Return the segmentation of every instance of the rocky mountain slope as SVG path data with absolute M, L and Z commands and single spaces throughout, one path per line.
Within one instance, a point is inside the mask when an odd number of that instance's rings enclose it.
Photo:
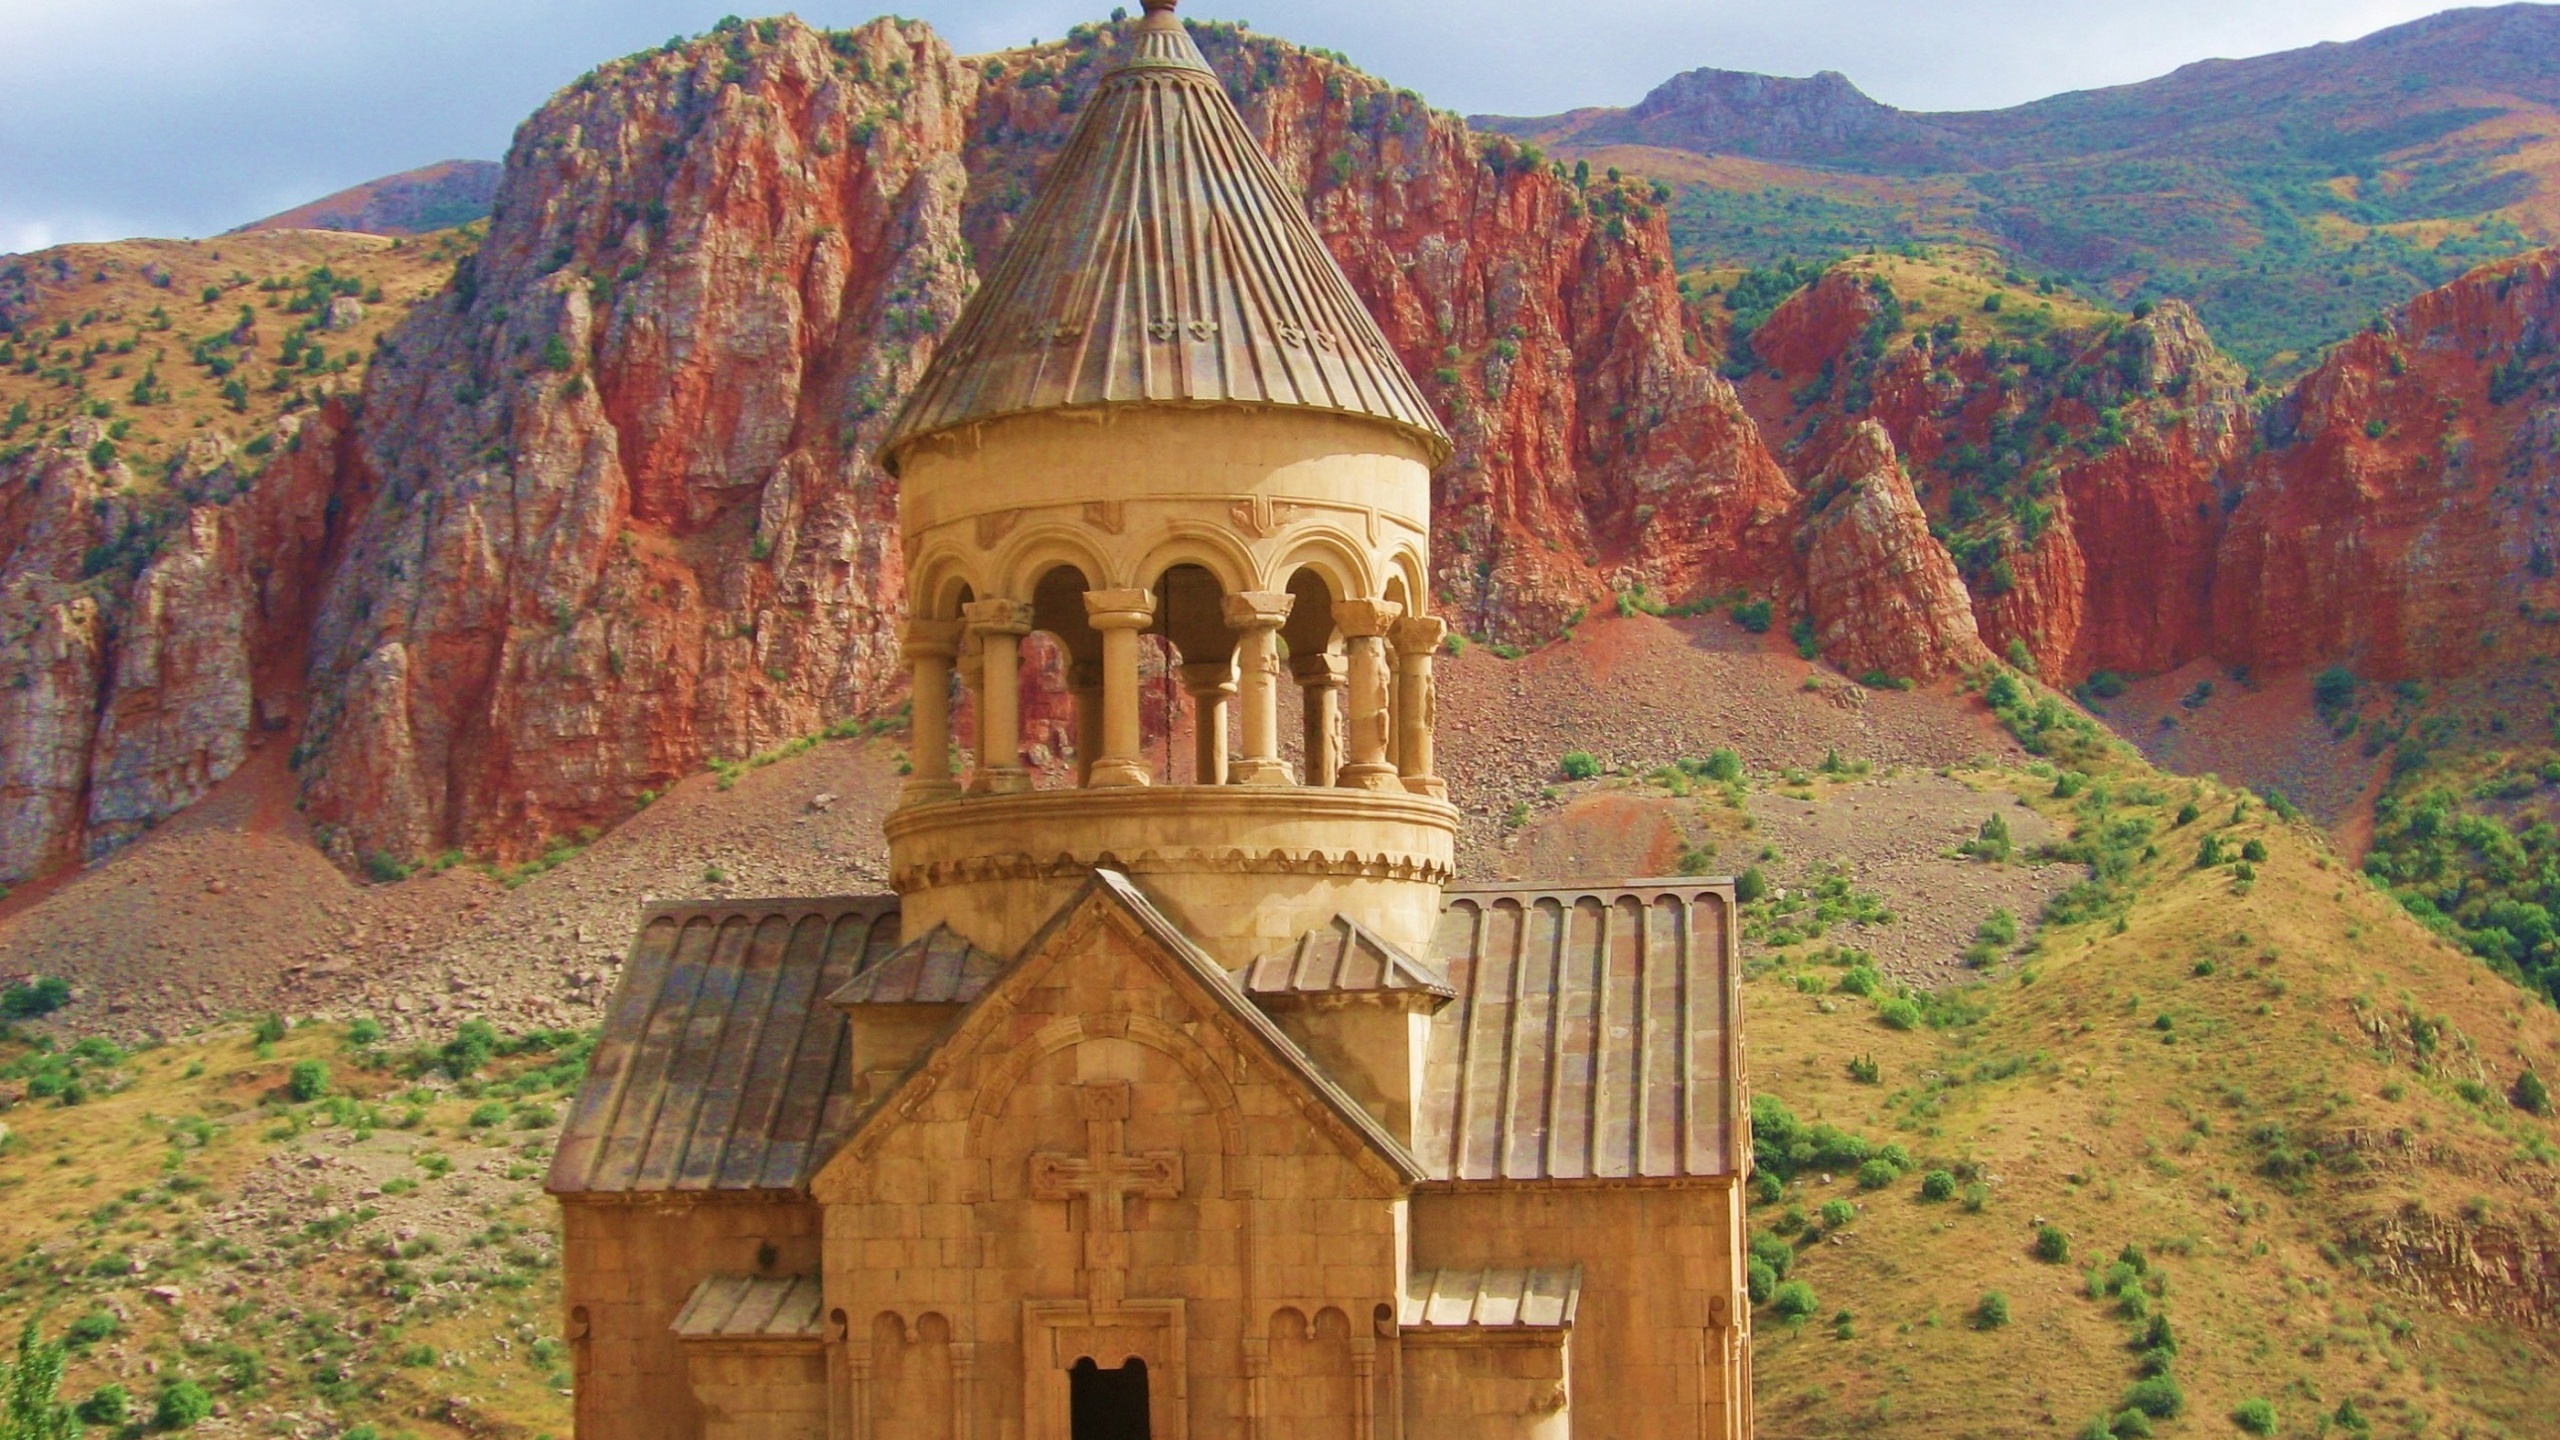
M 103 853 L 182 810 L 272 736 L 319 842 L 343 867 L 386 872 L 451 855 L 513 862 L 619 821 L 680 778 L 896 704 L 894 490 L 870 448 L 1030 193 L 1117 36 L 1088 26 L 1055 45 L 964 60 L 906 21 L 826 33 L 787 19 L 738 25 L 599 67 L 522 127 L 487 229 L 386 252 L 451 277 L 442 289 L 378 282 L 379 306 L 310 271 L 260 281 L 288 331 L 274 355 L 210 300 L 168 342 L 202 378 L 170 405 L 89 379 L 115 350 L 79 336 L 120 282 L 67 250 L 15 262 L 5 318 L 19 371 L 51 384 L 1 463 L 0 884 Z M 1589 612 L 1732 604 L 1855 679 L 1922 682 L 2002 656 L 2064 683 L 2211 661 L 2266 676 L 2339 662 L 2381 680 L 2545 653 L 2550 574 L 2540 513 L 2554 475 L 2554 260 L 2547 253 L 2484 269 L 2393 314 L 2279 396 L 2253 383 L 2175 303 L 2121 317 L 1965 258 L 1868 257 L 1829 271 L 1675 273 L 1666 186 L 1567 170 L 1323 56 L 1209 24 L 1202 45 L 1460 443 L 1436 495 L 1438 604 L 1462 633 L 1508 644 L 1542 644 Z M 144 466 L 121 450 L 166 415 L 231 442 Z M 371 244 L 296 233 L 222 244 Z
M 1918 114 L 1878 103 L 1835 72 L 1800 80 L 1707 69 L 1674 76 L 1634 106 L 1536 118 L 1476 117 L 1475 124 L 1581 158 L 1680 182 L 1672 229 L 1684 265 L 1824 254 L 1907 242 L 1994 246 L 2010 262 L 2130 303 L 2138 299 L 2187 299 L 2246 364 L 2288 377 L 2316 360 L 2318 349 L 2371 316 L 2485 259 L 2560 238 L 2560 6 L 2518 4 L 2446 12 L 2355 40 L 2240 60 L 2204 60 L 2154 80 L 1981 112 Z

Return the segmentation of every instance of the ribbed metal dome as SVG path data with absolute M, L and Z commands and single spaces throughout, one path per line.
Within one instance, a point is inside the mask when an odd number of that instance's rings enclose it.
M 1436 463 L 1449 455 L 1451 442 L 1287 187 L 1272 167 L 1166 0 L 1152 0 L 1131 34 L 1130 56 L 1101 82 L 1037 198 L 888 432 L 882 457 L 894 474 L 901 451 L 921 437 L 976 422 L 1047 409 L 1127 404 L 1292 407 L 1377 419 L 1422 442 Z

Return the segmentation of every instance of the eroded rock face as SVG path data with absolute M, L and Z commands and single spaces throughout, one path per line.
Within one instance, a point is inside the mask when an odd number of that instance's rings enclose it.
M 901 570 L 893 494 L 870 449 L 975 280 L 958 227 L 967 178 L 957 159 L 979 80 L 923 27 L 882 21 L 836 38 L 791 21 L 613 65 L 552 101 L 518 134 L 487 241 L 447 298 L 417 314 L 373 372 L 363 444 L 381 482 L 330 582 L 315 636 L 310 808 L 364 854 L 415 855 L 446 846 L 513 855 L 571 828 L 621 819 L 637 792 L 863 711 L 892 690 Z
M 2560 551 L 2560 390 L 2553 351 L 2560 348 L 2560 252 L 2544 251 L 2475 272 L 2411 302 L 2384 332 L 2360 332 L 2296 386 L 2266 418 L 2265 444 L 2223 543 L 2215 596 L 2215 650 L 2225 662 L 2273 669 L 2342 661 L 2375 678 L 2460 674 L 2488 660 L 2551 652 L 2560 587 L 2553 577 Z
M 1965 587 L 1944 547 L 1929 533 L 1928 520 L 1882 426 L 1870 420 L 1852 428 L 1828 460 L 1812 492 L 1817 509 L 1807 523 L 1806 598 L 1820 651 L 1853 674 L 1873 671 L 1900 678 L 1928 679 L 1988 660 Z

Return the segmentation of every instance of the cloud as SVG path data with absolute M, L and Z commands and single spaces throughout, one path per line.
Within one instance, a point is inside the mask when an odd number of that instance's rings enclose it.
M 204 235 L 395 170 L 449 158 L 501 156 L 516 124 L 555 90 L 598 62 L 710 26 L 720 9 L 676 0 L 9 0 L 0 6 L 0 247 L 134 234 Z M 2149 0 L 2133 7 L 2110 0 L 1579 0 L 1402 0 L 1191 0 L 1186 15 L 1249 20 L 1259 29 L 1344 52 L 1368 70 L 1460 112 L 1545 113 L 1581 105 L 1630 103 L 1673 72 L 1704 65 L 1795 74 L 1839 69 L 1876 97 L 1916 109 L 2007 105 L 2058 91 L 2139 80 L 2209 55 L 2243 55 L 2361 34 L 2429 11 L 2422 0 Z M 1108 13 L 1094 0 L 903 0 L 965 53 L 1018 45 Z M 866 4 L 804 0 L 798 11 L 814 24 L 850 26 L 877 13 Z

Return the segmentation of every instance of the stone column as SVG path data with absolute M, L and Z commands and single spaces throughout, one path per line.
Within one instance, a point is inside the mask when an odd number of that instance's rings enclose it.
M 1433 616 L 1415 616 L 1399 621 L 1394 630 L 1397 648 L 1397 689 L 1396 720 L 1401 734 L 1397 754 L 1402 785 L 1409 792 L 1445 800 L 1448 787 L 1435 773 L 1434 733 L 1436 702 L 1433 673 L 1434 654 L 1447 632 L 1446 622 Z
M 900 789 L 901 806 L 928 803 L 957 796 L 959 788 L 950 773 L 951 721 L 949 693 L 953 663 L 963 635 L 959 620 L 909 620 L 903 637 L 902 656 L 911 668 L 910 774 Z
M 1294 597 L 1285 592 L 1241 592 L 1224 597 L 1222 617 L 1229 628 L 1238 632 L 1238 662 L 1241 678 L 1242 755 L 1233 768 L 1234 783 L 1253 785 L 1288 785 L 1296 782 L 1279 753 L 1277 708 L 1278 660 L 1277 637 L 1292 608 Z
M 1075 705 L 1076 745 L 1075 783 L 1080 787 L 1089 785 L 1092 766 L 1102 747 L 1103 704 L 1101 660 L 1071 660 L 1068 667 L 1068 678 Z
M 998 598 L 971 602 L 964 607 L 964 616 L 981 649 L 982 674 L 980 692 L 978 767 L 969 788 L 975 793 L 1014 793 L 1032 789 L 1031 777 L 1021 763 L 1019 696 L 1019 641 L 1031 628 L 1030 606 L 1014 599 Z
M 1333 786 L 1341 761 L 1339 734 L 1340 698 L 1348 683 L 1345 657 L 1328 653 L 1291 657 L 1292 674 L 1302 690 L 1306 783 L 1311 786 Z
M 1390 681 L 1385 653 L 1387 631 L 1401 616 L 1401 605 L 1383 601 L 1338 601 L 1332 610 L 1335 623 L 1344 636 L 1348 671 L 1348 757 L 1335 778 L 1337 787 L 1401 793 L 1402 787 L 1396 766 L 1386 759 L 1390 707 Z
M 1238 693 L 1236 663 L 1233 658 L 1224 661 L 1181 666 L 1180 681 L 1192 702 L 1195 725 L 1195 784 L 1222 785 L 1228 782 L 1229 714 L 1227 701 Z
M 1138 636 L 1154 622 L 1156 599 L 1150 591 L 1141 588 L 1085 592 L 1084 598 L 1090 625 L 1102 635 L 1102 730 L 1100 752 L 1090 767 L 1088 784 L 1096 787 L 1140 786 L 1152 783 L 1143 760 L 1139 710 Z

